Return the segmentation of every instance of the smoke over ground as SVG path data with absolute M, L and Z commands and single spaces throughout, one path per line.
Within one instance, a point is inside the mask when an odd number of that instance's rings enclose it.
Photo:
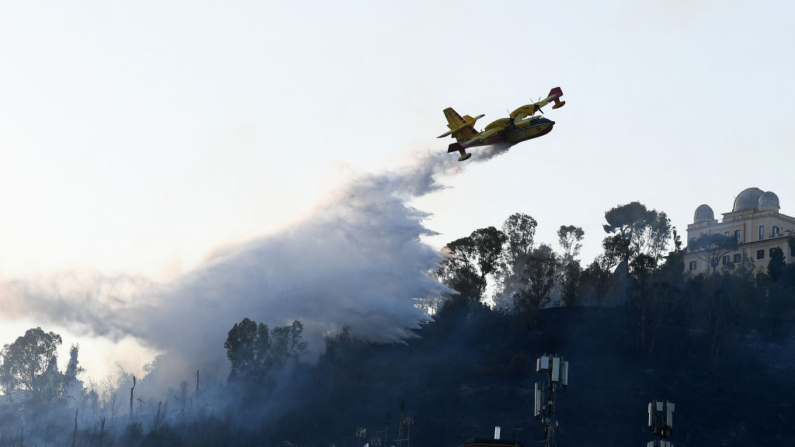
M 62 275 L 35 282 L 16 281 L 3 283 L 1 311 L 4 316 L 31 316 L 105 337 L 134 336 L 147 345 L 166 354 L 155 363 L 155 371 L 165 386 L 174 385 L 173 377 L 182 377 L 198 368 L 222 379 L 228 370 L 223 343 L 231 326 L 245 317 L 271 325 L 283 325 L 297 319 L 304 323 L 305 337 L 317 354 L 323 335 L 349 325 L 354 336 L 371 342 L 398 342 L 410 336 L 411 330 L 430 317 L 415 305 L 417 301 L 438 295 L 443 287 L 428 275 L 441 257 L 436 250 L 420 241 L 420 236 L 434 233 L 421 223 L 427 214 L 406 205 L 407 201 L 442 188 L 438 178 L 459 173 L 466 164 L 457 162 L 453 154 L 429 154 L 417 157 L 411 165 L 389 172 L 358 177 L 336 190 L 302 222 L 280 232 L 225 249 L 171 285 L 158 285 L 139 278 Z M 470 162 L 484 161 L 507 151 L 507 146 L 475 152 Z

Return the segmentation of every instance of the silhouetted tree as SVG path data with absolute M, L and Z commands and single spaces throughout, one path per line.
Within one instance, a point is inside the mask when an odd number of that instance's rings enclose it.
M 786 267 L 786 264 L 783 251 L 780 248 L 776 247 L 771 250 L 770 255 L 770 259 L 768 264 L 767 271 L 770 278 L 773 282 L 777 282 L 782 276 Z
M 619 234 L 606 237 L 602 243 L 604 254 L 600 265 L 609 270 L 623 262 L 627 262 L 630 257 L 631 250 L 630 247 L 630 240 Z
M 52 332 L 46 333 L 40 328 L 28 329 L 24 336 L 17 338 L 15 342 L 9 345 L 5 345 L 0 356 L 2 363 L 0 367 L 0 382 L 6 395 L 17 395 L 36 402 L 44 403 L 51 402 L 60 395 L 63 388 L 63 375 L 57 370 L 57 349 L 62 343 L 61 336 Z
M 640 254 L 632 261 L 629 277 L 630 278 L 629 297 L 629 304 L 636 312 L 638 316 L 637 320 L 639 332 L 639 345 L 641 349 L 645 349 L 647 345 L 648 327 L 649 313 L 655 298 L 655 292 L 651 277 L 656 266 L 656 262 L 654 258 L 648 255 Z
M 291 325 L 287 326 L 276 327 L 271 330 L 271 337 L 270 355 L 272 359 L 273 368 L 281 368 L 287 365 L 291 362 L 297 361 L 307 348 L 308 343 L 302 339 L 303 324 L 296 319 Z
M 224 346 L 227 351 L 227 356 L 231 363 L 230 380 L 241 379 L 266 372 L 271 368 L 270 359 L 268 355 L 270 348 L 270 332 L 268 326 L 262 323 L 258 323 L 245 317 L 240 323 L 236 323 L 229 332 Z
M 229 332 L 224 346 L 227 351 L 227 356 L 232 365 L 229 380 L 248 380 L 259 382 L 267 379 L 269 374 L 272 370 L 286 366 L 289 362 L 297 360 L 306 349 L 307 343 L 302 340 L 302 324 L 298 321 L 294 321 L 291 326 L 277 327 L 270 331 L 267 325 L 245 318 L 240 323 L 236 323 Z
M 537 324 L 538 311 L 549 303 L 551 291 L 554 285 L 557 266 L 558 262 L 557 257 L 550 247 L 542 244 L 539 248 L 535 249 L 529 256 L 523 272 L 523 286 L 513 294 L 515 308 L 521 314 L 529 316 L 533 321 L 533 326 Z
M 604 305 L 604 302 L 612 284 L 612 275 L 609 264 L 604 257 L 598 257 L 582 272 L 580 283 L 581 284 L 579 296 L 589 296 L 596 305 L 600 308 Z
M 479 275 L 474 265 L 463 255 L 450 250 L 448 245 L 449 252 L 445 254 L 444 258 L 434 275 L 445 285 L 459 294 L 453 295 L 451 299 L 467 303 L 479 303 L 486 288 L 487 283 L 486 279 Z
M 85 372 L 85 368 L 81 367 L 78 359 L 79 349 L 79 345 L 72 345 L 69 352 L 70 356 L 66 370 L 63 375 L 63 392 L 65 396 L 75 399 L 80 399 L 82 391 L 82 384 L 78 379 L 79 375 Z
M 532 252 L 537 224 L 536 220 L 530 216 L 522 213 L 515 213 L 507 218 L 503 225 L 502 230 L 506 237 L 506 246 L 503 252 L 499 270 L 496 275 L 497 283 L 497 292 L 495 296 L 495 304 L 501 308 L 510 308 L 513 303 L 513 295 L 522 285 L 522 278 L 527 260 Z
M 507 218 L 503 225 L 502 230 L 507 239 L 507 248 L 506 253 L 510 260 L 514 262 L 522 255 L 529 255 L 533 247 L 534 240 L 537 224 L 536 220 L 530 216 L 522 213 L 515 213 Z
M 471 256 L 476 263 L 480 271 L 481 276 L 484 277 L 493 273 L 497 266 L 497 262 L 502 252 L 503 246 L 507 240 L 506 235 L 501 231 L 493 227 L 487 227 L 475 231 L 469 236 L 472 242 L 473 252 Z
M 722 234 L 704 234 L 688 245 L 687 250 L 692 253 L 700 259 L 704 260 L 711 268 L 713 273 L 715 273 L 720 262 L 721 257 L 733 251 L 737 250 L 738 242 L 734 236 L 725 236 Z
M 563 251 L 562 261 L 564 265 L 566 265 L 578 256 L 582 246 L 581 242 L 584 236 L 584 232 L 581 227 L 576 227 L 572 225 L 566 226 L 562 226 L 557 230 L 558 241 Z
M 494 274 L 498 266 L 498 261 L 501 256 L 504 245 L 507 239 L 505 234 L 493 227 L 489 227 L 476 230 L 468 237 L 458 239 L 446 245 L 448 252 L 436 273 L 437 278 L 450 288 L 459 292 L 458 299 L 471 304 L 479 304 L 487 284 L 487 276 Z
M 79 351 L 79 345 L 72 345 L 69 352 L 70 354 L 70 358 L 68 363 L 67 368 L 64 374 L 66 380 L 71 381 L 76 380 L 78 375 L 86 371 L 85 369 L 79 365 L 78 355 Z
M 615 207 L 604 213 L 607 224 L 603 225 L 605 232 L 611 234 L 605 241 L 606 257 L 610 260 L 619 260 L 628 266 L 633 259 L 642 253 L 657 261 L 662 259 L 671 237 L 671 228 L 670 220 L 665 213 L 647 209 L 645 205 L 638 202 L 631 203 Z
M 574 260 L 565 265 L 562 278 L 561 291 L 561 300 L 565 306 L 573 306 L 577 304 L 582 272 L 579 261 Z

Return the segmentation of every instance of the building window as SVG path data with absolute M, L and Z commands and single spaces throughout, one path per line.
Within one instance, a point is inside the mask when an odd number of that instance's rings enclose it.
M 690 261 L 689 266 L 689 270 L 692 271 L 696 270 L 697 266 L 697 261 Z
M 778 236 L 780 229 L 779 231 L 779 227 L 775 226 L 773 226 L 772 229 L 772 233 L 773 237 L 774 237 Z
M 741 230 L 735 230 L 734 234 L 736 239 L 739 241 L 741 236 Z
M 729 263 L 729 257 L 728 255 L 724 255 L 722 258 L 722 265 L 724 265 L 724 266 Z
M 764 259 L 764 258 L 765 253 L 764 250 L 758 250 L 757 253 L 757 259 L 759 260 Z
M 764 238 L 764 225 L 760 225 L 762 226 L 759 226 L 759 240 L 763 240 Z
M 695 243 L 696 242 L 696 238 L 695 237 L 691 237 L 690 240 L 691 243 Z
M 733 262 L 736 264 L 739 264 L 742 260 L 742 255 L 738 253 L 736 254 L 734 254 L 734 258 Z

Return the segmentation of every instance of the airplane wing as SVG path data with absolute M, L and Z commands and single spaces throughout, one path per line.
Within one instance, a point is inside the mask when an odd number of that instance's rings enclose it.
M 472 130 L 476 121 L 486 115 L 482 114 L 473 118 L 467 114 L 463 118 L 455 112 L 452 108 L 449 108 L 444 111 L 449 123 L 448 125 L 449 131 L 436 138 L 443 138 L 451 135 L 468 128 Z M 477 133 L 473 129 L 471 133 Z

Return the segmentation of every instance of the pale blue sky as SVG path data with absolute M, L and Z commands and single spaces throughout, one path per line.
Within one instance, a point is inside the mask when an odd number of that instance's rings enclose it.
M 7 2 L 0 5 L 0 192 L 0 278 L 11 279 L 74 269 L 147 275 L 159 280 L 170 280 L 196 265 L 213 248 L 274 231 L 307 215 L 329 190 L 358 174 L 404 166 L 416 151 L 444 151 L 451 141 L 434 138 L 446 130 L 442 109 L 452 105 L 460 114 L 486 114 L 483 125 L 560 85 L 568 105 L 546 115 L 558 123 L 549 136 L 520 144 L 507 154 L 444 181 L 451 189 L 415 200 L 413 205 L 434 215 L 426 224 L 443 235 L 427 240 L 436 247 L 484 226 L 499 226 L 510 213 L 525 212 L 539 220 L 537 241 L 551 243 L 561 223 L 585 228 L 584 260 L 588 262 L 599 252 L 604 210 L 636 199 L 668 214 L 682 233 L 699 203 L 709 203 L 717 213 L 729 211 L 734 195 L 753 185 L 779 194 L 783 213 L 795 214 L 795 193 L 790 175 L 792 106 L 795 102 L 795 5 L 791 2 L 668 1 L 516 2 L 98 2 Z M 0 345 L 21 334 L 17 321 L 0 329 Z M 108 361 L 94 358 L 88 366 L 100 370 Z

